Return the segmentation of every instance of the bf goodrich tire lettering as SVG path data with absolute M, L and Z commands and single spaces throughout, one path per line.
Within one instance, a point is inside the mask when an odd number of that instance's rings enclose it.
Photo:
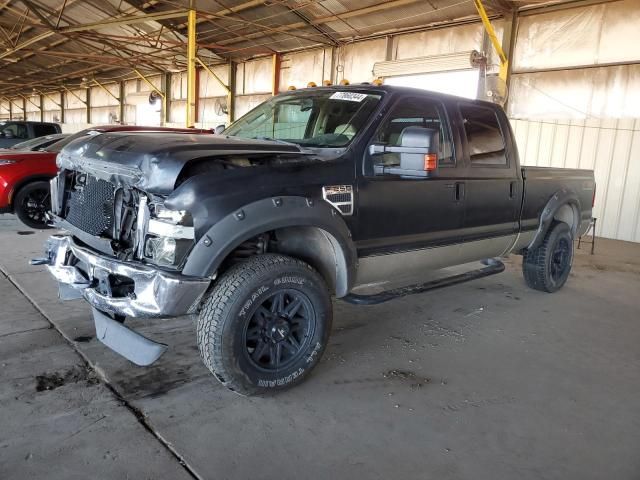
M 225 273 L 204 301 L 198 321 L 197 335 L 200 352 L 205 364 L 220 382 L 235 392 L 246 395 L 257 394 L 290 387 L 302 381 L 318 362 L 327 343 L 332 321 L 332 312 L 329 293 L 321 276 L 305 262 L 275 253 L 255 256 L 233 267 Z

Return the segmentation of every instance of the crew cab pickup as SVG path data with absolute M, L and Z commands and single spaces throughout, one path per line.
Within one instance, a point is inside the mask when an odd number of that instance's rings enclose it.
M 362 304 L 373 303 L 498 272 L 505 268 L 498 258 L 513 253 L 523 254 L 523 276 L 530 287 L 551 293 L 563 286 L 571 269 L 574 239 L 589 227 L 595 186 L 593 171 L 520 167 L 513 131 L 503 110 L 498 105 L 412 89 L 387 86 L 354 85 L 294 90 L 272 98 L 245 115 L 219 135 L 203 136 L 117 132 L 100 134 L 79 145 L 71 143 L 58 156 L 59 175 L 52 182 L 52 221 L 68 233 L 51 236 L 42 260 L 59 283 L 62 299 L 83 298 L 91 304 L 98 339 L 139 366 L 151 364 L 168 348 L 125 327 L 126 317 L 156 319 L 187 314 L 197 315 L 197 340 L 204 363 L 221 383 L 243 395 L 288 387 L 301 381 L 318 362 L 326 346 L 332 322 L 331 296 Z M 429 281 L 431 272 L 476 261 L 483 263 L 466 272 Z M 410 278 L 416 285 L 386 289 L 397 281 Z
M 60 124 L 48 122 L 24 121 L 4 121 L 0 123 L 0 148 L 7 148 L 23 141 L 49 135 L 61 133 L 61 129 Z
M 127 131 L 146 131 L 157 135 L 168 132 L 175 133 L 212 133 L 208 130 L 183 129 L 177 128 L 117 125 L 92 126 L 41 148 L 37 151 L 6 149 L 0 151 L 0 213 L 15 213 L 24 225 L 36 229 L 48 228 L 46 213 L 50 208 L 50 179 L 57 175 L 56 157 L 63 147 L 72 142 L 106 132 Z

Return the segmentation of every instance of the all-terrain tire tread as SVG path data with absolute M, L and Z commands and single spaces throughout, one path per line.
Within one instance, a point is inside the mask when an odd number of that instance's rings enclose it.
M 264 254 L 252 257 L 232 267 L 224 273 L 202 305 L 197 326 L 197 340 L 201 356 L 205 365 L 224 386 L 240 395 L 252 395 L 261 391 L 258 387 L 236 383 L 231 376 L 225 369 L 222 356 L 221 331 L 224 325 L 225 312 L 230 307 L 229 303 L 233 298 L 236 291 L 246 282 L 252 278 L 279 265 L 299 266 L 309 270 L 311 274 L 321 279 L 318 273 L 308 264 L 295 258 L 277 254 Z
M 548 283 L 549 273 L 549 269 L 547 260 L 549 249 L 553 247 L 551 244 L 551 237 L 557 226 L 563 224 L 560 222 L 554 222 L 549 228 L 542 243 L 536 248 L 532 250 L 528 249 L 524 252 L 522 266 L 524 279 L 527 285 L 533 289 L 549 293 L 552 293 L 556 290 Z

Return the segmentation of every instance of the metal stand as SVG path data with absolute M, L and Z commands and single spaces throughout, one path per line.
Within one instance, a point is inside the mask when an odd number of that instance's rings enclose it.
M 579 237 L 577 247 L 579 250 L 582 242 L 582 236 L 587 236 L 591 230 L 591 241 L 584 241 L 584 243 L 591 243 L 591 249 L 590 254 L 593 255 L 595 247 L 595 238 L 596 240 L 595 232 L 596 228 L 597 218 L 593 217 L 588 228 L 584 235 Z

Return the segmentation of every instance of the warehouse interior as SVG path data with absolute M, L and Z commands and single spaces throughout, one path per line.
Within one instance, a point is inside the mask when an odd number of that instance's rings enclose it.
M 60 303 L 43 266 L 29 267 L 28 260 L 39 255 L 49 232 L 25 229 L 13 215 L 0 215 L 1 356 L 0 478 L 336 478 L 637 478 L 640 474 L 639 343 L 640 229 L 640 2 L 633 0 L 5 0 L 0 2 L 0 121 L 54 122 L 70 134 L 95 126 L 115 124 L 213 129 L 229 125 L 275 94 L 325 85 L 383 84 L 417 88 L 501 104 L 508 117 L 517 141 L 521 165 L 593 170 L 597 186 L 592 214 L 597 220 L 576 254 L 569 282 L 562 292 L 549 296 L 527 290 L 521 278 L 520 256 L 509 257 L 502 275 L 362 309 L 336 300 L 332 338 L 317 375 L 288 394 L 264 398 L 239 398 L 218 385 L 199 362 L 193 323 L 184 316 L 155 326 L 136 319 L 134 324 L 174 345 L 156 366 L 140 369 L 101 348 L 86 304 Z

